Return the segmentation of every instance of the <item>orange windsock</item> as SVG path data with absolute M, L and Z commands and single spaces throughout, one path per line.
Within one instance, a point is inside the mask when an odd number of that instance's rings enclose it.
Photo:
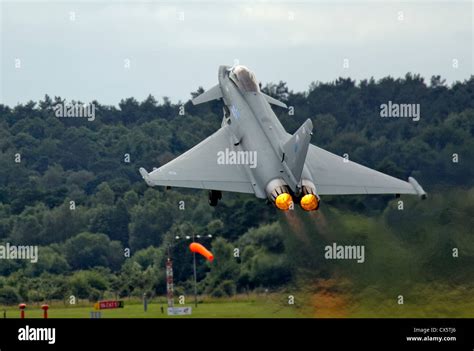
M 194 242 L 189 245 L 191 252 L 200 254 L 210 261 L 212 261 L 214 258 L 213 254 L 202 245 L 198 243 Z

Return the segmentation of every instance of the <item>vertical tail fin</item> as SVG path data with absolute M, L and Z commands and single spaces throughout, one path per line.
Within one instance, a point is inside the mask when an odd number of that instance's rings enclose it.
M 312 133 L 313 125 L 311 120 L 307 119 L 288 141 L 282 146 L 283 153 L 282 162 L 286 163 L 287 167 L 291 172 L 294 179 L 298 184 L 300 181 L 307 154 Z

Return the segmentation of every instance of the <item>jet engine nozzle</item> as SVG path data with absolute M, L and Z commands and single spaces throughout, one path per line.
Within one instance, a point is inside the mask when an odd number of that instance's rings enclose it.
M 318 209 L 319 207 L 319 200 L 317 196 L 313 194 L 307 194 L 302 197 L 300 201 L 300 206 L 306 211 L 313 211 Z
M 273 202 L 277 208 L 283 211 L 288 211 L 293 205 L 293 199 L 290 193 L 290 190 L 288 186 L 282 179 L 278 178 L 269 182 L 266 187 L 267 197 L 268 195 L 269 200 Z
M 301 208 L 306 211 L 311 211 L 318 210 L 320 205 L 320 199 L 316 192 L 314 184 L 310 180 L 304 179 L 302 181 L 302 188 L 301 197 L 299 201 Z
M 293 205 L 293 201 L 292 196 L 288 193 L 283 193 L 279 195 L 278 195 L 275 201 L 275 203 L 276 207 L 283 211 L 288 211 L 291 207 Z

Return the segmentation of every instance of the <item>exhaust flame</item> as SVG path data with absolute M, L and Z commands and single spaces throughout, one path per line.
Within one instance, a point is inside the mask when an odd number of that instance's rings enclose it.
M 293 203 L 293 200 L 290 194 L 288 193 L 283 193 L 279 195 L 278 195 L 276 199 L 275 200 L 275 204 L 280 210 L 287 211 L 289 210 Z
M 319 200 L 316 195 L 312 194 L 306 194 L 301 198 L 300 202 L 300 206 L 306 211 L 313 211 L 318 209 L 319 207 Z

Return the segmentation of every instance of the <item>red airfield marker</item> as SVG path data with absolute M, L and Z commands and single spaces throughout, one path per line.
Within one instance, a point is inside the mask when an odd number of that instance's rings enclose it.
M 49 308 L 50 307 L 46 304 L 44 304 L 41 306 L 41 310 L 42 308 L 44 312 L 43 313 L 43 318 L 46 319 L 48 318 L 48 312 L 47 312 Z
M 25 303 L 21 303 L 20 305 L 19 303 L 20 314 L 20 318 L 23 319 L 25 318 L 25 311 L 26 305 Z

